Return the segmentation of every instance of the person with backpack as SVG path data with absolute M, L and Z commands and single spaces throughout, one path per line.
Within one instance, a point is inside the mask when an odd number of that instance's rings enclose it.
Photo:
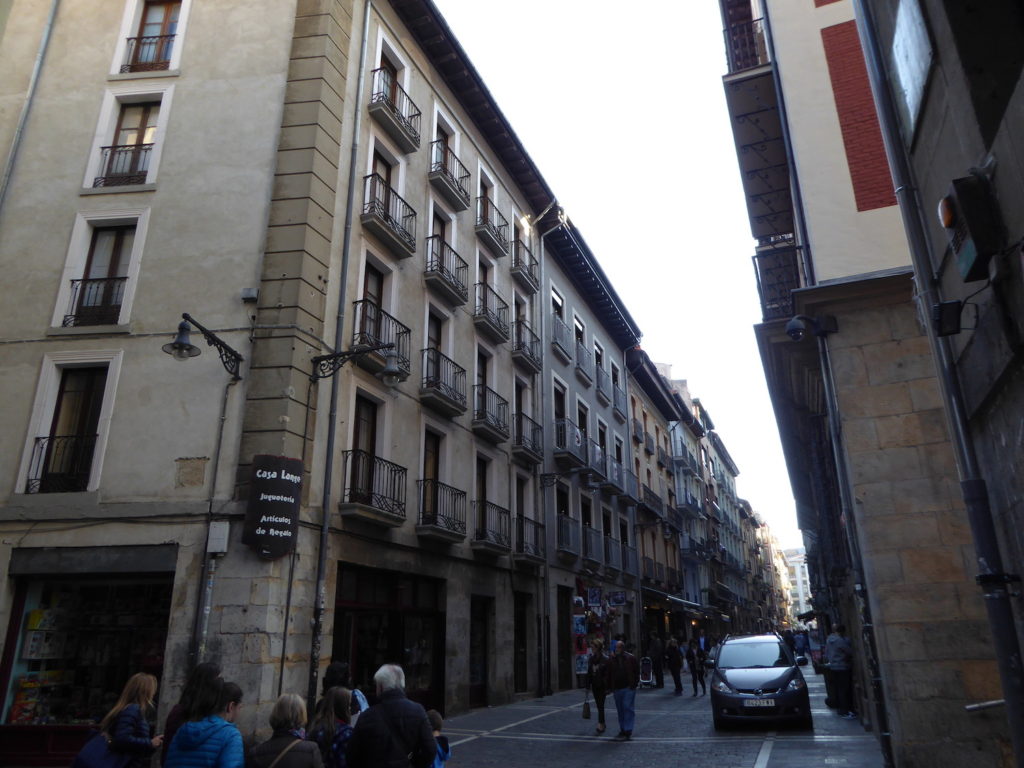
M 404 690 L 405 678 L 402 667 L 392 664 L 385 664 L 378 669 L 374 676 L 378 702 L 359 715 L 348 746 L 347 756 L 348 768 L 429 768 L 433 763 L 438 750 L 426 712 L 421 705 L 406 698 Z

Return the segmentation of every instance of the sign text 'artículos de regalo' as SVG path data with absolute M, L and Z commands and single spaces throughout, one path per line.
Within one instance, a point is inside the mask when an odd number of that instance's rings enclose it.
M 275 559 L 292 552 L 297 535 L 302 487 L 302 463 L 300 459 L 267 455 L 257 455 L 252 458 L 250 489 L 242 538 L 243 543 L 250 546 L 262 558 Z

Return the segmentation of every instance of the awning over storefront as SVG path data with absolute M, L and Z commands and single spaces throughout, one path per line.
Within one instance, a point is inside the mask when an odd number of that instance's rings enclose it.
M 797 615 L 797 620 L 805 622 L 815 617 L 815 612 L 813 609 Z
M 665 600 L 672 604 L 674 608 L 679 609 L 695 616 L 700 616 L 704 615 L 704 608 L 698 604 L 647 586 L 643 586 L 642 591 L 654 597 Z

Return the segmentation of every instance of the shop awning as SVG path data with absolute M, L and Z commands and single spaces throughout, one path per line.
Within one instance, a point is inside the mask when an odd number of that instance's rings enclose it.
M 680 606 L 685 609 L 689 609 L 700 612 L 703 608 L 699 604 L 685 600 L 679 597 L 643 585 L 642 591 L 666 600 L 672 603 Z
M 815 616 L 815 612 L 813 609 L 797 615 L 797 619 L 801 621 L 807 621 L 811 619 Z

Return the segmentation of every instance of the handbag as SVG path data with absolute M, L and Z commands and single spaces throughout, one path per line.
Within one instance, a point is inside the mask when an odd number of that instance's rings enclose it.
M 583 704 L 582 717 L 584 719 L 591 719 L 591 709 L 589 699 L 589 689 L 585 689 L 585 699 Z
M 131 754 L 115 752 L 110 749 L 110 736 L 105 732 L 99 731 L 89 739 L 76 756 L 72 764 L 72 768 L 124 768 L 132 758 Z

